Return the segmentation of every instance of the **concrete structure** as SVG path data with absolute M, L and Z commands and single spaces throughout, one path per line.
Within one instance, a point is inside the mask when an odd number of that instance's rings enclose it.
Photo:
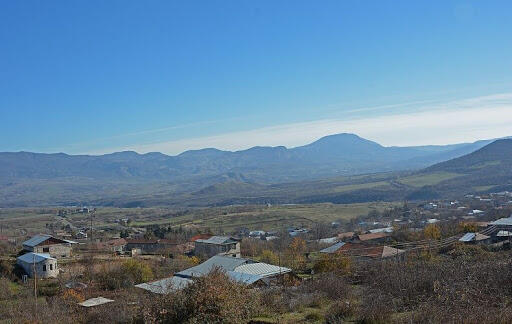
M 81 303 L 79 303 L 80 306 L 90 308 L 88 307 L 92 307 L 102 305 L 113 302 L 115 301 L 113 300 L 102 297 L 95 297 L 97 298 L 92 298 L 85 301 Z
M 210 257 L 217 255 L 222 255 L 231 256 L 237 258 L 241 258 L 240 245 L 239 240 L 230 237 L 218 236 L 214 236 L 207 239 L 199 239 L 195 241 L 194 255 Z
M 141 254 L 145 254 L 162 253 L 171 251 L 178 244 L 165 239 L 156 239 L 152 240 L 140 239 L 134 239 L 128 238 L 125 245 L 124 249 L 128 251 L 136 250 L 140 250 Z
M 72 248 L 71 247 L 75 242 L 56 238 L 50 235 L 43 234 L 39 234 L 26 241 L 22 243 L 24 251 L 38 253 L 45 253 L 55 258 L 70 257 Z
M 57 266 L 57 260 L 53 258 L 48 254 L 36 253 L 29 252 L 17 258 L 17 263 L 25 272 L 29 277 L 34 278 L 34 269 L 38 279 L 39 278 L 55 278 L 59 273 Z

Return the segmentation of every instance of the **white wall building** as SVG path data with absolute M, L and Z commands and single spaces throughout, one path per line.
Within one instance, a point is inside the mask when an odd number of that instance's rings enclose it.
M 57 260 L 48 254 L 39 253 L 35 253 L 29 252 L 17 258 L 17 264 L 22 267 L 29 277 L 34 278 L 34 268 L 38 278 L 54 278 L 58 276 L 59 271 L 57 267 Z

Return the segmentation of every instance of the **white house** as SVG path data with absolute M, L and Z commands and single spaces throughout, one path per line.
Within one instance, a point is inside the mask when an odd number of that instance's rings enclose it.
M 38 253 L 29 252 L 17 258 L 17 264 L 22 267 L 28 276 L 32 278 L 34 277 L 34 269 L 38 278 L 54 278 L 58 276 L 59 271 L 57 267 L 57 260 L 48 254 Z

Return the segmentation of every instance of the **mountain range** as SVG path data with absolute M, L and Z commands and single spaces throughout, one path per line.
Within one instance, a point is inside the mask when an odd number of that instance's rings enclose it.
M 489 150 L 486 146 L 495 140 L 489 140 L 442 146 L 386 147 L 353 134 L 338 134 L 324 137 L 308 145 L 288 149 L 282 146 L 274 147 L 257 147 L 235 152 L 208 149 L 188 151 L 176 156 L 170 156 L 159 153 L 140 154 L 128 151 L 96 156 L 90 155 L 45 154 L 24 152 L 0 153 L 0 206 L 48 205 L 86 203 L 117 204 L 121 201 L 135 205 L 145 205 L 149 200 L 157 204 L 176 204 L 180 201 L 194 201 L 190 204 L 197 204 L 199 197 L 218 203 L 236 203 L 237 199 L 211 200 L 216 196 L 229 197 L 253 195 L 257 201 L 279 197 L 278 201 L 288 201 L 287 195 L 297 198 L 301 185 L 306 183 L 322 195 L 329 191 L 329 183 L 339 187 L 346 184 L 358 189 L 365 189 L 364 183 L 371 184 L 374 178 L 386 182 L 388 178 L 410 173 L 459 174 L 455 166 L 460 166 L 467 156 L 471 157 L 482 150 Z M 395 181 L 395 187 L 408 185 Z M 337 188 L 346 194 L 353 191 Z M 376 190 L 380 185 L 372 185 L 370 189 Z M 494 166 L 487 161 L 483 167 Z M 287 193 L 283 196 L 276 195 L 276 192 Z

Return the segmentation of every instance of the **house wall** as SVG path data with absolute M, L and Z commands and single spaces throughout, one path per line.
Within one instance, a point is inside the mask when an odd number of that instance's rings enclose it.
M 56 278 L 59 272 L 57 265 L 57 261 L 49 259 L 35 264 L 36 273 L 38 278 Z M 22 267 L 29 277 L 33 279 L 34 275 L 33 271 L 34 269 L 34 263 L 27 263 L 17 259 L 17 264 Z
M 53 244 L 51 245 L 40 245 L 33 248 L 33 249 L 29 247 L 24 246 L 24 249 L 31 252 L 40 253 L 46 253 L 50 254 L 51 257 L 57 258 L 70 257 L 71 255 L 71 248 L 70 244 Z
M 195 241 L 195 245 L 194 254 L 198 255 L 210 257 L 217 255 L 225 255 L 237 257 L 241 257 L 240 246 L 240 242 L 229 244 L 211 244 L 199 242 Z

